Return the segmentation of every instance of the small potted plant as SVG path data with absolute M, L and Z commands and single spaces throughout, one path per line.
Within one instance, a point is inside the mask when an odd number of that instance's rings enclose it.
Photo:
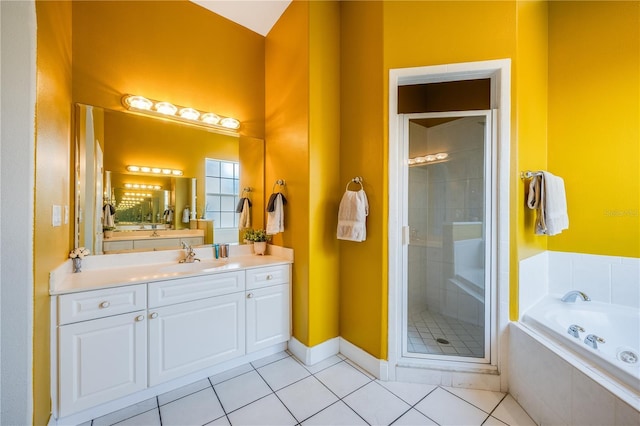
M 254 249 L 254 253 L 258 255 L 264 255 L 266 250 L 266 246 L 267 242 L 271 239 L 271 236 L 267 234 L 265 230 L 253 230 L 251 229 L 246 231 L 244 239 L 248 241 L 253 243 Z
M 113 235 L 113 231 L 116 229 L 115 226 L 103 226 L 103 234 L 105 239 L 111 238 Z
M 71 258 L 73 266 L 73 272 L 76 273 L 81 272 L 82 260 L 86 256 L 90 255 L 90 251 L 84 247 L 79 247 L 74 249 L 69 253 L 69 257 Z

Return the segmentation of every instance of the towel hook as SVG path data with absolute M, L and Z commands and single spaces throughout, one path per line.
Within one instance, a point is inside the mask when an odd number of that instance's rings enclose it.
M 242 195 L 244 195 L 244 193 L 248 193 L 252 192 L 252 188 L 250 187 L 245 187 L 244 189 L 243 187 Z
M 522 180 L 529 179 L 535 176 L 540 176 L 544 173 L 541 171 L 534 171 L 536 172 L 530 171 L 523 171 L 520 173 L 520 177 Z
M 284 187 L 286 184 L 285 180 L 281 179 L 277 179 L 279 180 L 276 180 L 273 186 L 272 192 L 276 192 L 275 191 L 276 186 L 280 186 Z
M 359 176 L 356 176 L 349 181 L 346 186 L 346 190 L 348 190 L 349 186 L 351 183 L 355 183 L 360 185 L 361 189 L 364 189 L 363 184 L 363 178 Z

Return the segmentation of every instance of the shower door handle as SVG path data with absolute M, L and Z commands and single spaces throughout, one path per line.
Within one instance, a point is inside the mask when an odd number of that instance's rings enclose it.
M 405 245 L 409 245 L 410 241 L 410 226 L 403 226 L 402 229 L 402 244 Z

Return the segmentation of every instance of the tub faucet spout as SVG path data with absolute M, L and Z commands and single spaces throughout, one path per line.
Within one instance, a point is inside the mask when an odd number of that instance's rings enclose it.
M 591 301 L 591 299 L 583 292 L 575 290 L 572 290 L 565 294 L 561 299 L 562 302 L 575 302 L 577 297 L 579 296 L 583 301 Z
M 593 334 L 590 334 L 585 338 L 584 343 L 586 344 L 594 349 L 598 349 L 598 343 L 606 343 L 606 341 L 602 338 Z

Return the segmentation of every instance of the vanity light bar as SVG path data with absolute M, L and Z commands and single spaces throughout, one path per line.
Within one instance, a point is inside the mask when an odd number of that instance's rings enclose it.
M 428 155 L 411 158 L 407 161 L 409 165 L 415 165 L 427 163 L 431 163 L 437 161 L 441 161 L 449 157 L 447 153 L 438 153 L 436 154 L 428 154 Z
M 146 166 L 128 165 L 126 167 L 127 171 L 133 172 L 137 172 L 157 174 L 176 176 L 182 176 L 184 171 L 179 170 L 164 168 L 152 167 Z
M 145 189 L 152 190 L 150 189 L 157 190 L 161 190 L 163 186 L 157 185 L 136 184 L 128 183 L 124 183 L 124 187 L 128 189 Z
M 186 107 L 175 105 L 165 101 L 158 101 L 150 99 L 137 95 L 124 95 L 122 99 L 122 103 L 128 110 L 153 116 L 163 118 L 167 118 L 189 124 L 213 128 L 227 132 L 236 132 L 240 127 L 240 121 L 231 117 L 224 117 L 214 113 L 201 111 L 190 107 Z

